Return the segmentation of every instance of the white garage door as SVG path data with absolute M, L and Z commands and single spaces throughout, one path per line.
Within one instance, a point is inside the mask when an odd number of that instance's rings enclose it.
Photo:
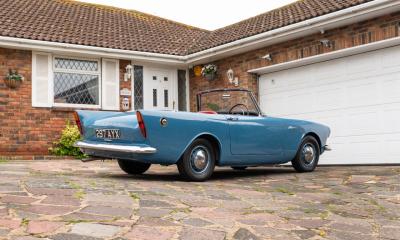
M 262 75 L 259 82 L 261 108 L 267 115 L 290 118 L 310 120 L 322 123 L 330 126 L 332 133 L 327 143 L 333 148 L 333 152 L 327 152 L 320 160 L 322 164 L 349 164 L 400 163 L 400 46 L 385 49 L 352 56 L 268 74 Z

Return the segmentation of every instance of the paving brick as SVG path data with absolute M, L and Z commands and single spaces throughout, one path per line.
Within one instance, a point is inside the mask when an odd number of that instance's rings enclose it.
M 110 161 L 86 163 L 75 161 L 46 161 L 27 161 L 23 164 L 29 174 L 21 179 L 3 173 L 13 166 L 19 167 L 19 161 L 0 165 L 0 182 L 8 182 L 23 181 L 35 189 L 42 185 L 39 192 L 42 199 L 51 199 L 54 204 L 59 196 L 54 193 L 70 187 L 68 183 L 72 182 L 88 195 L 79 200 L 85 208 L 73 206 L 75 201 L 69 202 L 75 195 L 61 195 L 69 200 L 59 205 L 52 205 L 34 202 L 30 203 L 5 203 L 0 206 L 0 239 L 5 238 L 14 239 L 18 236 L 32 234 L 31 237 L 45 237 L 58 240 L 131 239 L 248 239 L 252 238 L 281 240 L 318 239 L 396 239 L 400 224 L 398 206 L 392 199 L 396 197 L 400 169 L 396 166 L 383 166 L 377 167 L 361 166 L 353 167 L 349 166 L 321 167 L 309 174 L 297 174 L 285 167 L 268 167 L 246 170 L 246 176 L 236 175 L 234 171 L 222 179 L 217 179 L 202 183 L 154 180 L 155 175 L 165 176 L 176 172 L 175 166 L 165 167 L 153 166 L 151 180 L 145 176 L 138 178 L 124 178 L 115 162 Z M 379 184 L 372 184 L 363 180 L 356 184 L 343 184 L 340 180 L 349 174 L 379 176 Z M 127 189 L 133 190 L 144 201 L 133 200 Z M 284 187 L 292 191 L 293 195 L 275 191 L 277 187 Z M 317 182 L 324 188 L 304 188 Z M 217 174 L 224 174 L 231 169 L 217 168 Z M 103 205 L 113 202 L 120 204 L 123 208 Z M 15 196 L 29 197 L 24 189 Z M 204 202 L 202 206 L 190 205 L 193 201 Z M 96 181 L 95 187 L 87 181 Z M 259 189 L 260 194 L 254 193 L 254 189 Z M 5 193 L 0 196 L 12 196 Z M 41 169 L 39 175 L 36 169 Z
M 59 228 L 65 225 L 61 222 L 39 221 L 30 221 L 28 224 L 27 228 L 27 232 L 31 234 L 50 233 L 55 231 Z
M 23 209 L 26 210 L 26 211 L 38 214 L 47 215 L 62 215 L 73 211 L 77 209 L 76 207 L 65 206 L 45 205 L 32 205 L 25 208 Z
M 212 230 L 196 228 L 184 228 L 180 235 L 180 239 L 183 240 L 211 240 L 209 239 L 218 240 L 224 240 L 226 235 L 226 233 L 225 232 Z
M 108 238 L 113 236 L 117 234 L 121 229 L 120 227 L 107 225 L 92 223 L 79 223 L 72 226 L 71 233 L 81 235 L 93 237 L 104 238 Z
M 132 210 L 128 208 L 117 208 L 105 206 L 89 206 L 84 208 L 79 212 L 84 213 L 101 215 L 105 215 L 112 216 L 129 218 L 131 216 L 132 212 Z
M 38 201 L 38 199 L 30 197 L 21 196 L 5 195 L 7 196 L 2 196 L 0 199 L 1 202 L 6 203 L 26 204 L 32 203 L 33 202 Z
M 131 231 L 124 236 L 124 238 L 132 240 L 140 239 L 143 240 L 168 240 L 172 238 L 174 234 L 170 229 L 166 229 L 155 227 L 134 226 Z
M 2 227 L 10 229 L 15 229 L 19 227 L 20 227 L 21 221 L 22 220 L 16 220 L 4 219 L 0 219 L 0 227 Z

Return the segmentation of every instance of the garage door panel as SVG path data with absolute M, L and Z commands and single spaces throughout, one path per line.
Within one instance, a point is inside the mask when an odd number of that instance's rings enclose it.
M 398 72 L 397 74 L 393 74 L 382 76 L 383 79 L 381 84 L 383 101 L 386 102 L 391 102 L 395 101 L 396 102 L 400 101 L 400 75 Z
M 367 73 L 372 72 L 376 72 L 378 68 L 378 57 L 376 54 L 372 54 L 367 57 L 360 57 L 360 55 L 357 55 L 341 59 L 346 63 L 346 74 L 349 75 L 355 75 L 353 74 L 360 75 L 358 74 L 364 75 Z
M 329 87 L 326 89 L 318 91 L 316 88 L 316 101 L 318 101 L 314 108 L 317 111 L 321 111 L 334 109 L 342 106 L 343 102 L 343 100 L 345 97 L 344 93 L 343 88 L 337 88 L 335 86 Z
M 260 77 L 260 100 L 263 111 L 269 115 L 288 118 L 310 120 L 330 126 L 332 133 L 328 142 L 332 147 L 334 151 L 325 153 L 319 161 L 323 164 L 355 164 L 378 163 L 400 163 L 400 46 L 315 64 L 265 75 Z
M 387 70 L 391 68 L 396 69 L 398 72 L 400 65 L 400 61 L 397 60 L 400 59 L 400 51 L 392 51 L 391 49 L 381 50 L 380 57 L 381 65 L 379 66 L 383 67 L 381 68 Z
M 379 125 L 376 124 L 379 123 L 377 113 L 375 112 L 365 112 L 361 111 L 357 113 L 353 113 L 349 115 L 348 120 L 349 127 L 347 128 L 349 132 L 353 135 L 377 134 L 379 131 Z
M 397 105 L 397 108 L 385 109 L 382 113 L 382 123 L 384 132 L 390 133 L 391 132 L 400 132 L 400 121 L 399 117 L 400 109 L 400 104 L 394 104 Z
M 331 60 L 333 61 L 329 61 L 318 64 L 318 66 L 313 65 L 314 71 L 311 71 L 315 74 L 308 74 L 313 76 L 317 81 L 332 79 L 337 79 L 346 74 L 346 66 L 344 62 L 339 60 Z M 333 69 L 332 66 L 336 66 Z
M 377 86 L 376 82 L 371 80 L 372 79 L 366 79 L 364 82 L 360 80 L 355 81 L 347 87 L 345 95 L 349 97 L 348 98 L 347 106 L 365 106 L 374 105 L 378 101 L 379 95 L 378 95 L 376 90 Z
M 399 133 L 394 137 L 390 136 L 385 142 L 384 149 L 383 153 L 384 153 L 390 156 L 399 158 L 400 154 L 400 148 L 398 147 L 400 144 L 400 133 Z

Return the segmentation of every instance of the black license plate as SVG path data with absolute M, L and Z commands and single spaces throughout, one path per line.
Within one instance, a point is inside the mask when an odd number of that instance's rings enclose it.
M 96 138 L 107 139 L 120 139 L 121 137 L 121 133 L 119 129 L 95 129 Z

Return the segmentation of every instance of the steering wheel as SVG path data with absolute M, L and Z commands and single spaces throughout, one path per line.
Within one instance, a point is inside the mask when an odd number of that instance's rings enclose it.
M 238 107 L 244 107 L 242 108 L 241 109 L 242 113 L 243 111 L 243 115 L 249 115 L 249 111 L 248 107 L 244 104 L 237 104 L 235 105 L 230 109 L 228 113 L 231 114 L 233 114 L 233 110 Z M 246 113 L 245 111 L 246 109 Z

